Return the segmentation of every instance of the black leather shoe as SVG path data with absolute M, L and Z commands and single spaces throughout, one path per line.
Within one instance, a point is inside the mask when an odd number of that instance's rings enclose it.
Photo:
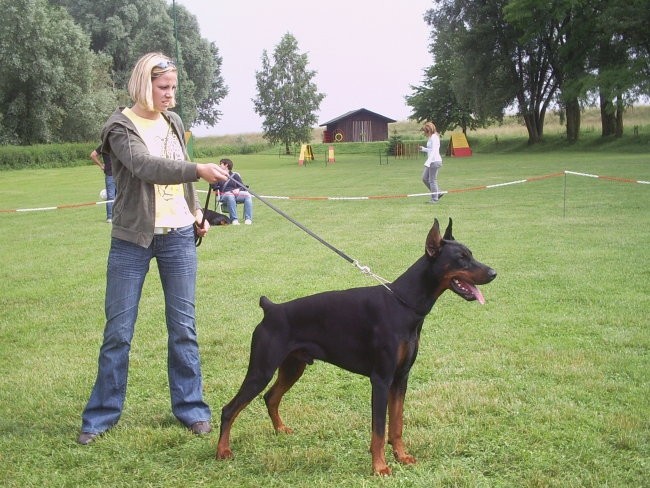
M 193 423 L 190 427 L 190 429 L 194 434 L 201 435 L 207 434 L 211 432 L 211 426 L 209 422 L 207 421 L 200 421 Z
M 93 442 L 94 440 L 99 434 L 94 433 L 82 432 L 79 436 L 77 442 L 82 445 L 87 445 Z

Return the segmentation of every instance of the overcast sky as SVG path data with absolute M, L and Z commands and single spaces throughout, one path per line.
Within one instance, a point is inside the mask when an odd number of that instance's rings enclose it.
M 222 74 L 230 92 L 220 105 L 223 115 L 217 126 L 211 128 L 193 127 L 195 135 L 224 135 L 261 131 L 261 120 L 254 111 L 251 99 L 256 97 L 255 72 L 261 69 L 262 52 L 266 49 L 270 57 L 285 33 L 289 32 L 297 39 L 299 54 L 307 54 L 310 69 L 317 72 L 314 81 L 319 92 L 326 94 L 317 115 L 319 125 L 352 110 L 364 108 L 396 120 L 405 120 L 411 112 L 403 97 L 412 93 L 410 86 L 422 84 L 424 69 L 432 64 L 432 58 L 428 51 L 430 29 L 423 21 L 424 12 L 433 6 L 432 0 L 303 0 L 249 1 L 175 0 L 198 18 L 202 37 L 215 42 L 223 59 Z

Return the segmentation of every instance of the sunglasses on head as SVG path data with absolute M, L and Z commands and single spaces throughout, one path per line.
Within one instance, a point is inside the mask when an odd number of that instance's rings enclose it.
M 172 67 L 172 68 L 177 66 L 175 64 L 173 61 L 169 60 L 163 60 L 161 61 L 154 66 L 161 69 L 166 69 Z

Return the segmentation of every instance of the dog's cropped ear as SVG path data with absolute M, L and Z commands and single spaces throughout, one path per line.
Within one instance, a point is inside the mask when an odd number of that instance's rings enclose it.
M 453 219 L 449 218 L 449 222 L 444 235 L 443 239 L 448 240 L 455 240 L 452 234 L 452 220 Z
M 438 220 L 434 218 L 434 223 L 428 234 L 425 245 L 425 251 L 428 256 L 432 258 L 436 257 L 439 253 L 442 245 L 443 245 L 443 240 L 440 234 L 440 229 Z

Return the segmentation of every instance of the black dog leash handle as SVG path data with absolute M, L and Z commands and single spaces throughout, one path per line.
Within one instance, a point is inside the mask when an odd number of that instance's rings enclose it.
M 201 223 L 197 226 L 195 222 L 195 246 L 198 247 L 202 244 L 202 236 L 199 236 L 198 232 L 198 228 L 203 228 L 206 220 L 206 215 L 209 203 L 212 190 L 210 186 L 208 186 L 208 190 L 202 217 Z

